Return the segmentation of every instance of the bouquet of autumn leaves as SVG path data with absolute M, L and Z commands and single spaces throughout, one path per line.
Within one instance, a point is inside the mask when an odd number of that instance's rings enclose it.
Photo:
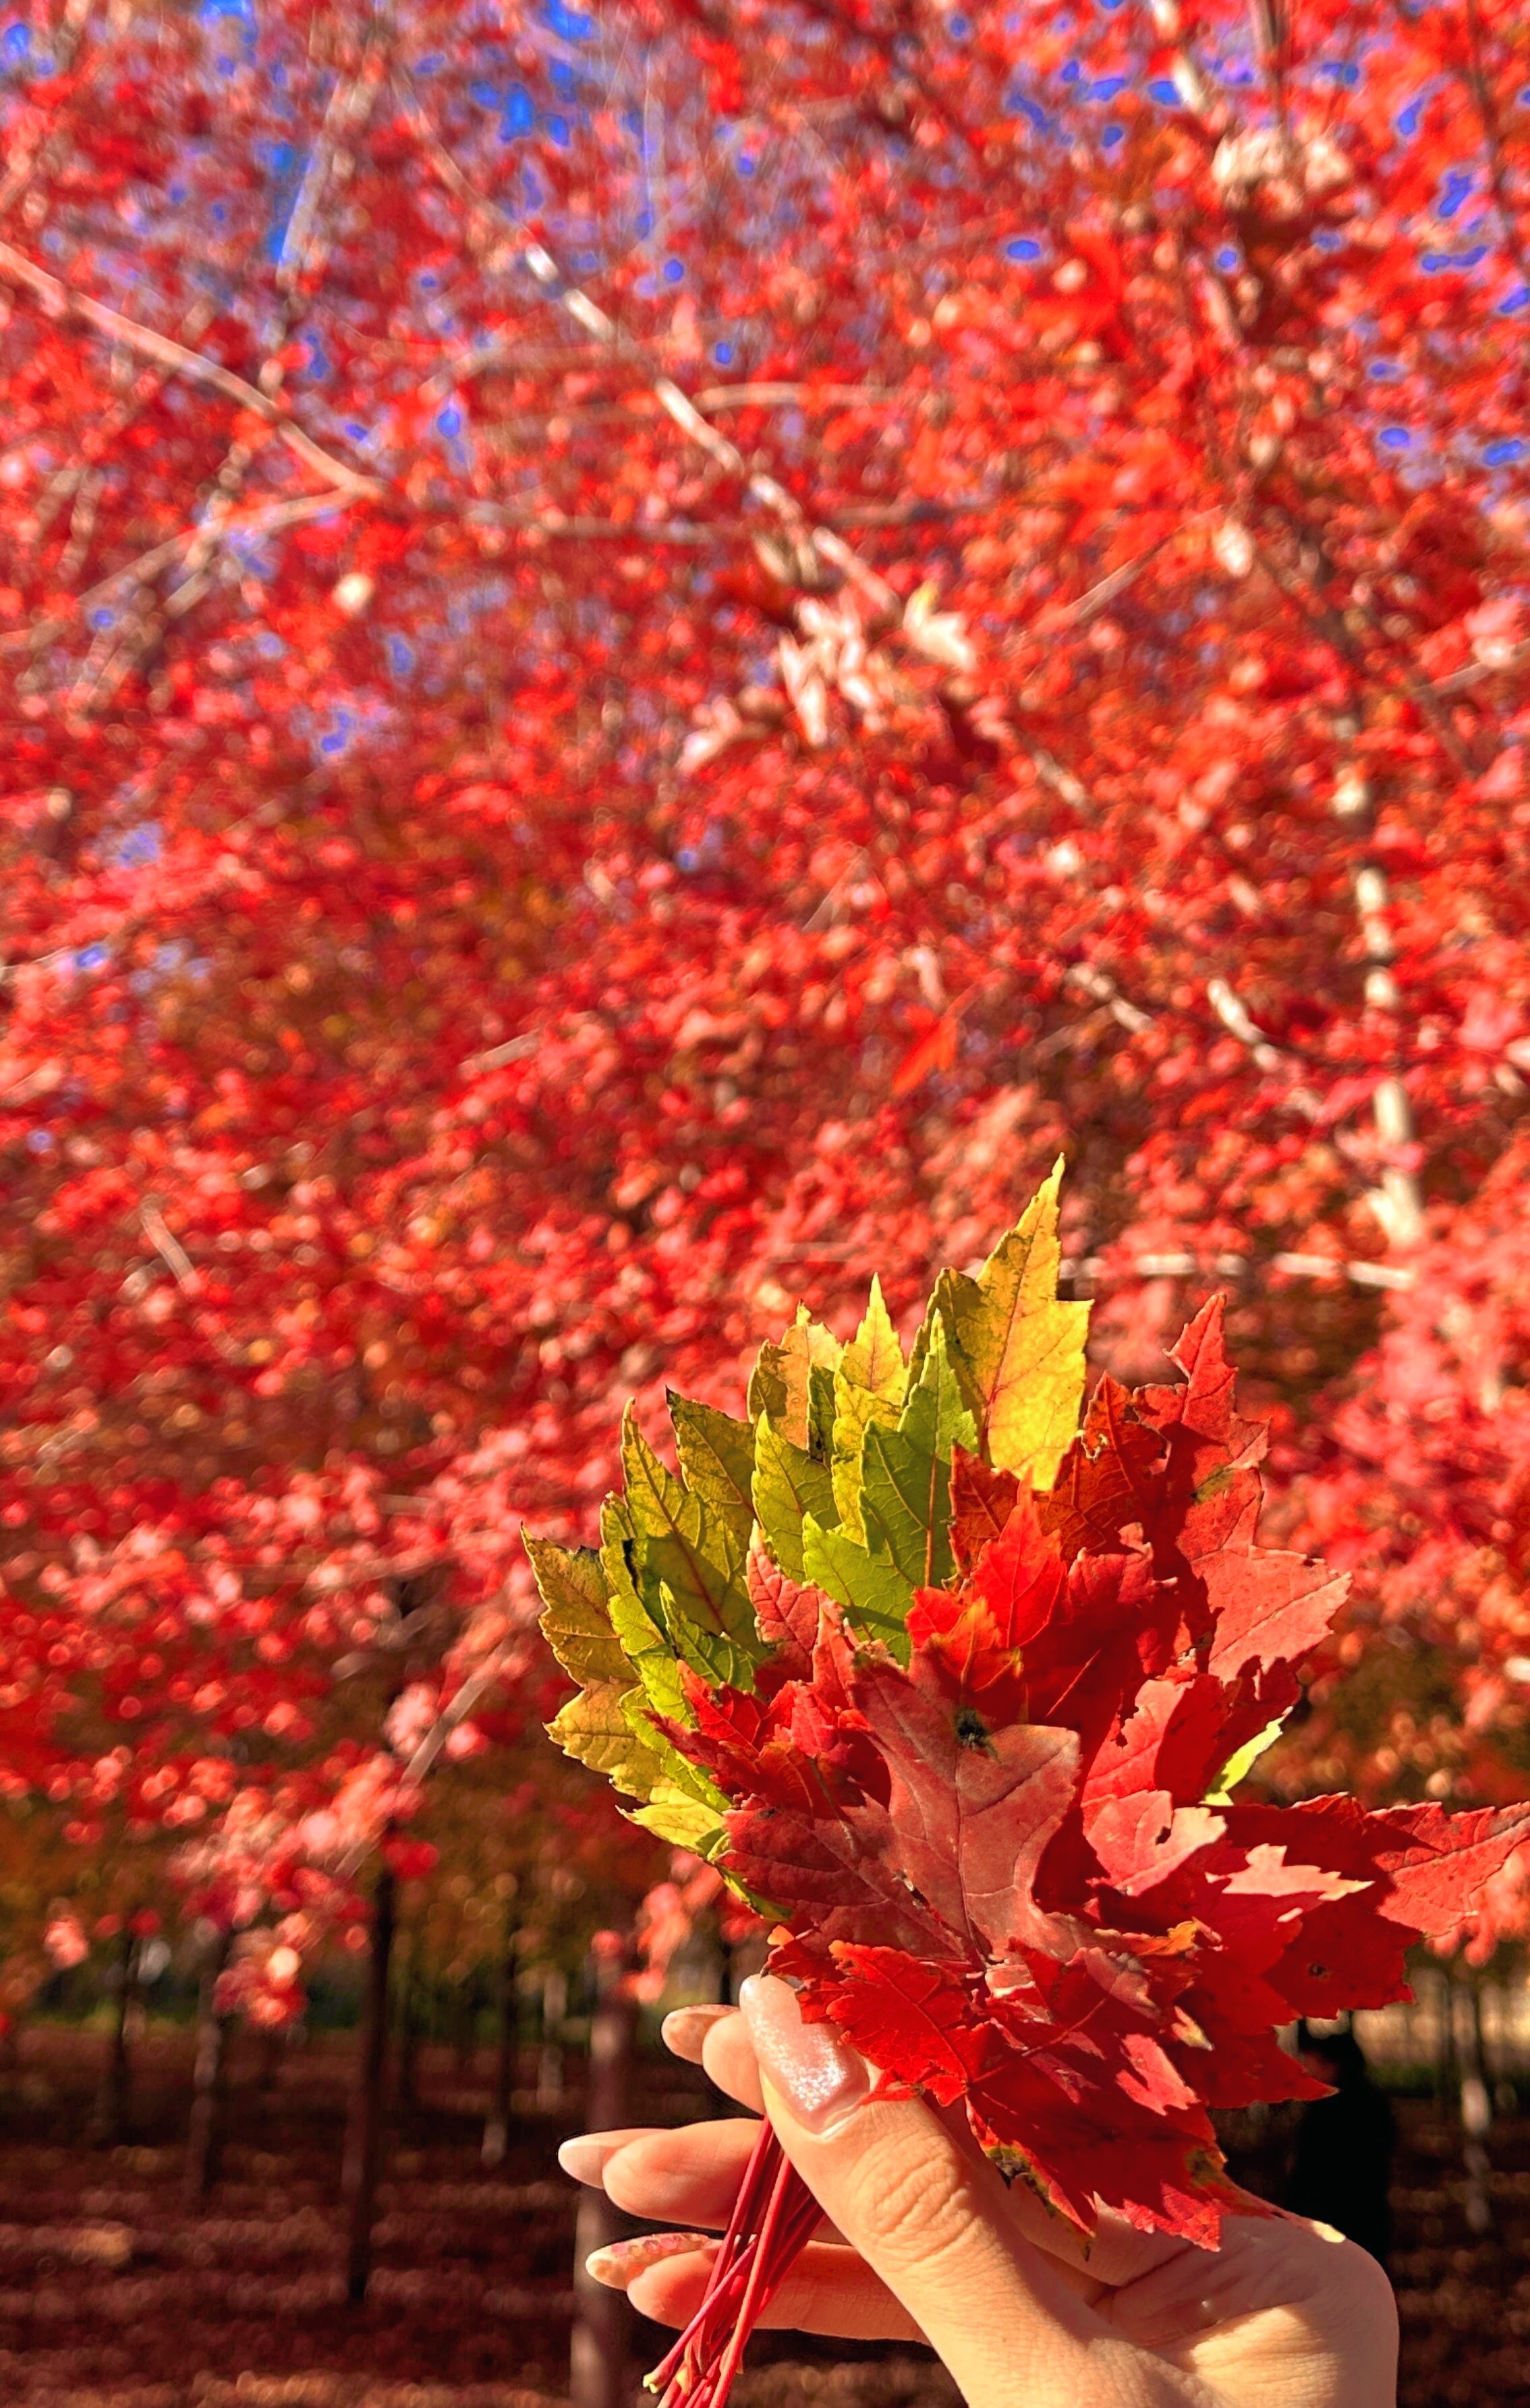
M 1102 1378 L 1080 1425 L 1087 1306 L 1058 1300 L 1057 1173 L 975 1278 L 944 1271 L 907 1361 L 878 1289 L 848 1345 L 805 1316 L 759 1355 L 745 1422 L 673 1397 L 677 1474 L 627 1416 L 623 1495 L 606 1501 L 598 1553 L 531 1542 L 551 1645 L 580 1688 L 551 1727 L 565 1749 L 609 1775 L 639 1824 L 706 1856 L 771 1926 L 771 1969 L 797 1984 L 804 2015 L 831 2018 L 893 2091 L 963 2106 L 985 2152 L 1086 2234 L 1103 2202 L 1134 2223 L 1216 2245 L 1227 2186 L 1208 2111 L 1322 2094 L 1276 2035 L 1290 2021 L 1406 1998 L 1405 1954 L 1423 1936 L 1449 1934 L 1530 1824 L 1530 1807 L 1447 1813 L 1434 1802 L 1367 1813 L 1345 1795 L 1280 1806 L 1236 1802 L 1237 1784 L 1299 1696 L 1294 1665 L 1326 1632 L 1346 1587 L 1319 1564 L 1256 1541 L 1263 1427 L 1237 1417 L 1216 1304 L 1198 1314 L 1172 1354 L 1180 1380 L 1134 1391 Z M 765 2133 L 699 2318 L 658 2374 L 692 2408 L 721 2408 L 743 2336 L 817 2214 Z

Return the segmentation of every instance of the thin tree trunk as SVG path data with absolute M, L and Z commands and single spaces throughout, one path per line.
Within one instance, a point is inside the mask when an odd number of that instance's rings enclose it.
M 619 2236 L 619 2223 L 603 2191 L 593 2187 L 581 2190 L 576 2222 L 574 2275 L 576 2305 L 570 2358 L 570 2408 L 623 2408 L 628 2397 L 632 2315 L 623 2295 L 594 2282 L 584 2271 L 588 2255 Z M 619 2128 L 627 2122 L 636 2007 L 625 1984 L 626 1964 L 620 1956 L 599 1965 L 597 2002 L 591 2028 L 586 2124 L 591 2130 Z
M 503 2163 L 507 2155 L 519 2054 L 520 2000 L 518 1977 L 519 1962 L 519 1935 L 513 1924 L 508 1928 L 497 1977 L 497 2029 L 493 2094 L 482 2143 L 482 2162 L 491 2169 Z
M 221 1933 L 212 1959 L 204 1971 L 200 1986 L 193 2100 L 189 2128 L 185 2177 L 186 2197 L 193 2203 L 205 2200 L 218 2179 L 225 2133 L 227 2082 L 227 2047 L 231 2018 L 217 2010 L 217 1984 L 228 1962 L 232 1945 L 232 1932 Z
M 1441 1969 L 1435 1977 L 1435 1985 L 1437 2021 L 1435 2069 L 1435 2089 L 1436 2104 L 1442 2112 L 1447 2109 L 1451 2096 L 1454 2060 L 1453 2009 L 1453 1988 L 1449 1975 Z
M 1494 2059 L 1487 2045 L 1483 2008 L 1486 1993 L 1486 1985 L 1480 1981 L 1471 1984 L 1472 2027 L 1477 2066 L 1491 2094 L 1494 2085 Z
M 542 1986 L 542 2028 L 537 2084 L 537 2108 L 544 2112 L 556 2113 L 562 2105 L 565 2086 L 564 2025 L 567 2011 L 567 1975 L 560 1969 L 551 1969 L 545 1975 Z
M 1415 1143 L 1416 1130 L 1412 1103 L 1399 1070 L 1395 1068 L 1377 1082 L 1372 1098 L 1373 1125 L 1386 1155 L 1379 1183 L 1369 1198 L 1391 1246 L 1401 1251 L 1418 1244 L 1424 1226 L 1423 1194 L 1418 1176 L 1400 1160 Z M 1386 869 L 1378 858 L 1359 862 L 1353 872 L 1352 892 L 1366 961 L 1365 998 L 1369 1010 L 1387 1015 L 1395 1028 L 1400 1023 L 1403 1003 L 1392 966 L 1395 950 L 1390 924 L 1390 891 Z M 1370 781 L 1352 754 L 1337 781 L 1333 801 L 1336 818 L 1368 835 L 1374 824 L 1374 802 Z M 1351 745 L 1360 729 L 1354 720 L 1337 722 L 1335 734 Z
M 421 2026 L 420 1944 L 418 1931 L 413 1935 L 402 1971 L 397 2009 L 398 2048 L 396 2077 L 397 2097 L 400 2109 L 412 2114 L 419 2104 L 418 2077 Z
M 452 1995 L 453 2074 L 458 2086 L 465 2086 L 472 2080 L 477 2059 L 478 1977 L 476 1968 L 457 1985 Z
M 364 2302 L 371 2270 L 372 2238 L 382 2149 L 382 2124 L 388 2033 L 390 1969 L 395 1931 L 395 1880 L 386 1864 L 379 1870 L 374 1894 L 367 1981 L 356 2077 L 347 2133 L 343 2185 L 350 2210 L 346 2297 L 352 2305 Z
M 259 2103 L 264 2111 L 269 2112 L 276 2103 L 279 2076 L 288 2042 L 288 2031 L 286 2026 L 269 2029 L 263 2034 L 259 2063 L 258 2086 Z
M 1466 2184 L 1466 2214 L 1469 2230 L 1482 2236 L 1493 2230 L 1494 2217 L 1490 2188 L 1491 2163 L 1485 2141 L 1492 2123 L 1492 2105 L 1481 2056 L 1480 2006 L 1472 1985 L 1459 1985 L 1451 1981 L 1453 2021 L 1460 2069 L 1459 2107 Z
M 126 2128 L 131 2080 L 129 2036 L 132 2007 L 136 1991 L 139 1946 L 137 1936 L 125 1925 L 122 1934 L 117 1996 L 110 2037 L 93 2125 L 93 2136 L 101 2146 L 115 2146 L 122 2141 Z

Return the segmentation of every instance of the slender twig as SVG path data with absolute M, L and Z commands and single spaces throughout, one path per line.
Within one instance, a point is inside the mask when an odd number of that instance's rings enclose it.
M 242 1365 L 243 1354 L 206 1312 L 201 1300 L 201 1280 L 193 1262 L 165 1222 L 156 1203 L 148 1198 L 141 1204 L 139 1216 L 144 1234 L 171 1272 L 177 1285 L 186 1298 L 199 1329 L 226 1362 Z
M 76 713 L 106 700 L 163 636 L 169 622 L 184 617 L 207 591 L 211 565 L 257 452 L 243 434 L 236 434 L 227 450 L 180 562 L 180 576 L 156 608 L 150 603 L 144 584 L 127 622 L 106 646 L 92 654 L 69 695 L 69 708 Z M 365 52 L 354 77 L 336 81 L 281 244 L 274 277 L 281 303 L 269 350 L 257 379 L 259 390 L 276 406 L 286 380 L 282 356 L 298 283 L 322 255 L 314 232 L 322 190 L 341 155 L 340 147 L 367 116 L 382 79 L 385 53 L 375 44 Z
M 79 320 L 177 374 L 211 388 L 264 419 L 299 458 L 353 496 L 378 494 L 383 490 L 378 480 L 355 470 L 325 451 L 264 392 L 216 361 L 81 294 L 36 265 L 8 244 L 0 240 L 0 277 L 38 295 L 49 314 L 61 320 Z
M 423 1782 L 454 1730 L 465 1722 L 484 1696 L 503 1678 L 522 1641 L 518 1633 L 502 1643 L 478 1670 L 467 1679 L 438 1714 L 404 1766 L 402 1780 L 405 1786 L 418 1786 Z
M 64 136 L 57 120 L 37 110 L 33 126 L 22 125 L 13 144 L 0 185 L 0 219 L 7 215 L 26 191 L 36 171 L 64 147 Z M 51 40 L 55 78 L 62 80 L 66 75 L 90 16 L 93 0 L 69 0 Z
M 1477 661 L 1431 682 L 1428 690 L 1434 696 L 1443 698 L 1470 687 L 1493 676 L 1504 674 L 1530 664 L 1530 643 L 1523 643 L 1509 651 L 1502 660 Z
M 1530 261 L 1509 194 L 1497 102 L 1486 66 L 1482 31 L 1478 0 L 1466 0 L 1466 14 L 1471 64 L 1466 79 L 1479 109 L 1488 163 L 1489 181 L 1505 242 L 1523 282 L 1530 286 Z
M 118 594 L 124 587 L 144 587 L 188 551 L 198 536 L 199 529 L 187 526 L 70 599 L 68 609 L 0 639 L 0 654 L 24 650 L 38 651 L 68 626 L 72 619 Z M 311 520 L 346 506 L 352 497 L 349 492 L 336 490 L 261 508 L 223 521 L 216 533 L 222 545 Z
M 395 81 L 427 157 L 441 180 L 482 225 L 515 251 L 521 264 L 578 324 L 614 354 L 636 365 L 668 418 L 724 473 L 740 480 L 751 496 L 770 511 L 795 543 L 819 555 L 859 589 L 877 610 L 901 621 L 903 605 L 894 589 L 831 529 L 813 523 L 795 497 L 775 479 L 751 467 L 740 450 L 711 423 L 668 375 L 652 366 L 644 350 L 588 293 L 566 278 L 548 250 L 499 205 L 479 193 L 436 134 L 408 77 L 395 67 Z

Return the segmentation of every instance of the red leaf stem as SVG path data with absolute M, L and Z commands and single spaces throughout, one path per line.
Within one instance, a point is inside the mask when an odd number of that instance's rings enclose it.
M 663 2360 L 647 2375 L 645 2387 L 660 2395 L 659 2408 L 724 2408 L 750 2334 L 816 2228 L 822 2214 L 815 2199 L 786 2158 L 768 2122 L 763 2121 L 702 2300 L 694 2317 Z

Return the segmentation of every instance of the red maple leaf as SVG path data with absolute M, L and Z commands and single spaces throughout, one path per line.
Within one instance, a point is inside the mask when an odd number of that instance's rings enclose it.
M 1530 1825 L 1530 1805 L 1451 1816 L 1433 1805 L 1369 1814 L 1348 1797 L 1281 1807 L 1208 1799 L 1223 1767 L 1296 1691 L 1295 1661 L 1325 1630 L 1345 1585 L 1304 1557 L 1257 1545 L 1262 1430 L 1236 1415 L 1217 1313 L 1194 1322 L 1177 1352 L 1184 1382 L 1135 1394 L 1105 1383 L 1052 1496 L 1016 1495 L 958 1457 L 952 1493 L 964 1537 L 951 1584 L 919 1591 L 908 1620 L 908 1665 L 850 1630 L 838 1608 L 756 1562 L 750 1576 L 764 1631 L 779 1652 L 752 1697 L 690 1684 L 694 1727 L 671 1732 L 731 1799 L 724 1863 L 775 1914 L 779 1964 L 798 1981 L 806 2013 L 832 2017 L 890 2081 L 966 2107 L 974 2132 L 1007 2172 L 1022 2173 L 1061 2214 L 1088 2229 L 1102 2200 L 1137 2223 L 1212 2243 L 1226 2198 L 1208 2109 L 1319 2091 L 1276 2037 L 1295 2017 L 1407 1996 L 1405 1953 L 1419 1936 L 1451 1930 Z

